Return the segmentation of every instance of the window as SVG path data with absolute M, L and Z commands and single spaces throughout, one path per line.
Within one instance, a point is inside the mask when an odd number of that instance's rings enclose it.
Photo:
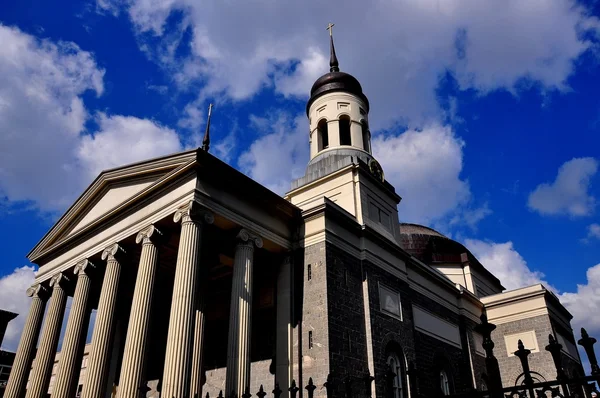
M 322 119 L 318 124 L 317 128 L 318 138 L 318 150 L 320 151 L 324 149 L 327 149 L 329 144 L 328 137 L 328 124 L 326 119 Z
M 391 388 L 392 386 L 392 392 L 391 397 L 396 398 L 404 398 L 403 381 L 404 368 L 399 358 L 396 354 L 393 353 L 388 356 L 387 364 L 391 372 L 394 373 Z
M 450 395 L 450 385 L 448 377 L 446 371 L 442 370 L 440 373 L 440 388 L 443 395 Z
M 363 149 L 368 152 L 370 153 L 370 145 L 368 125 L 364 118 L 361 122 L 362 133 L 363 145 Z
M 380 307 L 381 311 L 399 319 L 402 320 L 402 316 L 400 296 L 397 292 L 384 286 L 380 285 L 379 284 Z
M 369 203 L 369 218 L 374 221 L 379 223 L 389 230 L 391 230 L 391 218 L 389 213 L 382 209 L 376 204 L 372 200 Z
M 351 137 L 350 126 L 351 122 L 349 117 L 345 115 L 342 115 L 339 120 L 340 142 L 341 145 L 352 145 L 351 141 Z

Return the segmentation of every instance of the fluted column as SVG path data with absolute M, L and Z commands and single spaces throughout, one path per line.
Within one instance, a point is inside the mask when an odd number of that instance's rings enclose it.
M 106 269 L 100 296 L 94 329 L 91 350 L 89 356 L 86 380 L 83 386 L 82 398 L 93 398 L 104 397 L 106 392 L 106 386 L 112 350 L 115 326 L 117 297 L 121 272 L 121 264 L 119 260 L 124 251 L 116 242 L 104 250 L 102 254 L 102 259 L 107 261 Z
M 193 347 L 198 273 L 198 263 L 200 254 L 202 223 L 213 223 L 213 217 L 208 213 L 199 209 L 197 204 L 191 202 L 184 207 L 177 210 L 174 216 L 174 221 L 182 223 L 173 289 L 163 378 L 161 395 L 166 397 L 189 398 Z
M 67 297 L 65 289 L 69 280 L 64 274 L 60 273 L 51 278 L 50 284 L 52 291 L 50 302 L 42 334 L 30 379 L 30 384 L 26 394 L 26 398 L 42 398 L 46 397 L 55 357 L 59 337 L 63 319 Z
M 226 382 L 226 388 L 227 396 L 233 394 L 232 398 L 242 396 L 245 387 L 249 386 L 250 378 L 250 357 L 252 292 L 253 256 L 255 247 L 262 248 L 262 239 L 243 228 L 237 235 L 238 241 L 235 252 L 233 272 L 229 328 Z
M 25 390 L 35 351 L 36 345 L 40 331 L 48 293 L 47 289 L 37 283 L 26 290 L 27 295 L 32 298 L 29 314 L 24 327 L 5 391 L 4 398 L 21 398 Z
M 197 294 L 194 331 L 194 336 L 192 360 L 192 364 L 190 388 L 190 398 L 201 398 L 202 394 L 203 361 L 203 342 L 204 336 L 205 316 L 204 303 L 205 305 L 204 293 L 201 289 Z
M 151 315 L 151 307 L 158 263 L 158 253 L 155 243 L 162 234 L 152 225 L 139 232 L 136 238 L 136 243 L 142 243 L 142 247 L 128 326 L 117 395 L 121 398 L 140 398 L 142 386 L 143 388 L 147 339 Z
M 69 316 L 56 376 L 56 381 L 52 393 L 52 398 L 71 398 L 74 394 L 74 387 L 78 380 L 81 367 L 81 363 L 83 351 L 84 337 L 88 327 L 89 296 L 91 283 L 90 274 L 96 267 L 86 259 L 76 263 L 74 273 L 77 277 L 77 281 Z

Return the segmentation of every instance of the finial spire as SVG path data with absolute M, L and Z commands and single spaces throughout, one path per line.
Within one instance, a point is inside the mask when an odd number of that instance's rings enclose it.
M 339 64 L 335 51 L 332 29 L 335 24 L 331 23 L 329 23 L 326 29 L 329 31 L 330 39 L 330 72 L 339 72 Z
M 207 152 L 209 152 L 210 142 L 210 123 L 212 111 L 213 103 L 209 104 L 207 122 L 206 128 L 202 144 L 202 149 Z

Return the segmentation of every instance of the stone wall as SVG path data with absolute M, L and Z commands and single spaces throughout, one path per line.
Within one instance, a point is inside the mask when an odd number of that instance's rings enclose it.
M 545 351 L 545 346 L 549 344 L 548 336 L 552 331 L 552 326 L 548 315 L 540 315 L 538 316 L 516 321 L 499 324 L 492 334 L 492 339 L 495 343 L 494 354 L 498 360 L 503 384 L 505 387 L 514 386 L 517 379 L 522 373 L 522 368 L 519 358 L 513 355 L 508 355 L 504 336 L 535 330 L 535 334 L 540 352 L 533 352 L 528 356 L 531 371 L 538 373 L 547 380 L 554 380 L 556 376 L 556 372 L 550 352 Z M 509 347 L 510 352 L 517 351 L 517 346 Z M 519 383 L 523 380 L 519 379 Z

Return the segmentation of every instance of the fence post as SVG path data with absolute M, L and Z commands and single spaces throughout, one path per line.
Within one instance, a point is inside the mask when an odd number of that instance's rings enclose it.
M 344 380 L 346 398 L 352 398 L 352 393 L 351 386 L 352 380 L 351 382 L 351 378 L 348 374 Z
M 256 394 L 256 396 L 260 398 L 264 398 L 267 394 L 264 390 L 263 386 L 261 383 L 259 390 Z
M 374 377 L 370 375 L 370 372 L 368 372 L 364 379 L 366 391 L 366 397 L 371 398 L 372 398 L 371 389 L 372 382 L 376 379 Z
M 551 353 L 553 360 L 557 373 L 557 379 L 560 383 L 563 391 L 563 395 L 569 395 L 570 391 L 565 383 L 566 379 L 566 375 L 562 366 L 562 362 L 561 353 L 562 345 L 558 343 L 552 334 L 549 334 L 549 344 L 544 348 Z
M 308 394 L 308 398 L 313 398 L 314 390 L 316 389 L 316 385 L 315 387 L 312 377 L 310 377 L 307 386 L 304 388 L 307 390 Z
M 493 353 L 493 350 L 495 345 L 491 338 L 491 332 L 496 329 L 496 325 L 489 323 L 485 312 L 483 312 L 480 318 L 481 320 L 481 324 L 475 326 L 474 330 L 483 336 L 483 341 L 482 346 L 486 352 L 486 356 L 485 360 L 487 373 L 489 382 L 490 397 L 502 397 L 501 391 L 503 387 L 498 362 Z
M 332 378 L 331 374 L 328 374 L 326 382 L 325 381 L 324 386 L 326 389 L 326 393 L 328 398 L 330 398 L 332 397 L 332 393 L 333 385 Z
M 243 395 L 242 393 L 242 398 L 249 398 L 253 395 L 250 393 L 250 389 L 248 385 L 245 388 Z
M 513 353 L 520 359 L 524 377 L 524 384 L 529 388 L 530 397 L 535 397 L 534 392 L 532 386 L 534 382 L 531 376 L 530 369 L 528 361 L 528 357 L 531 352 L 529 349 L 525 349 L 523 344 L 521 340 L 518 340 L 518 350 Z
M 279 386 L 278 382 L 275 382 L 274 388 L 272 392 L 274 396 L 274 398 L 279 398 L 282 392 L 282 391 Z
M 393 392 L 394 384 L 394 379 L 396 375 L 392 369 L 393 368 L 389 365 L 388 364 L 385 376 L 385 397 L 388 398 L 393 398 L 394 396 L 394 390 Z
M 582 338 L 577 343 L 582 346 L 585 350 L 587 356 L 590 363 L 592 375 L 600 375 L 600 368 L 598 365 L 597 359 L 594 350 L 593 345 L 598 341 L 594 338 L 589 336 L 587 332 L 584 328 L 581 328 L 581 334 Z
M 296 398 L 296 395 L 299 390 L 299 389 L 296 384 L 295 380 L 293 379 L 290 387 L 288 390 L 291 394 L 291 398 Z

